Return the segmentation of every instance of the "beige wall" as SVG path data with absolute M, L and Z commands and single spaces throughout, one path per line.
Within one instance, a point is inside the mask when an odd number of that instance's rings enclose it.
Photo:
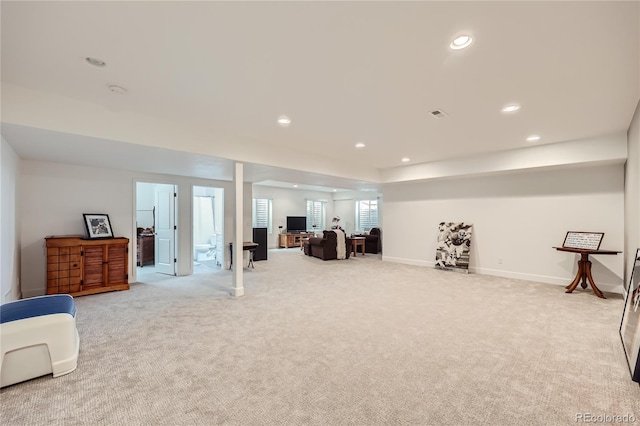
M 21 263 L 23 298 L 44 294 L 46 286 L 45 236 L 52 235 L 85 234 L 82 218 L 82 212 L 103 212 L 109 215 L 115 235 L 131 239 L 135 232 L 135 181 L 175 184 L 178 189 L 178 209 L 177 216 L 178 236 L 177 275 L 186 275 L 192 272 L 192 188 L 194 184 L 215 186 L 225 189 L 225 247 L 231 242 L 234 191 L 232 182 L 190 178 L 177 176 L 140 173 L 128 171 L 23 160 L 20 174 L 19 201 L 22 224 L 19 228 L 21 237 Z M 250 183 L 244 185 L 245 216 L 245 233 L 250 231 L 250 209 L 246 210 L 247 202 L 250 207 L 251 191 Z M 129 281 L 135 282 L 135 252 L 132 240 L 130 244 Z
M 540 169 L 536 171 L 503 173 L 494 175 L 434 180 L 409 184 L 395 184 L 384 188 L 384 248 L 383 259 L 432 267 L 435 263 L 435 249 L 438 223 L 442 221 L 461 221 L 474 224 L 471 251 L 471 272 L 565 285 L 573 279 L 577 269 L 577 255 L 557 252 L 551 246 L 561 246 L 567 231 L 596 231 L 605 233 L 601 248 L 622 251 L 624 247 L 624 168 L 622 164 L 563 169 Z M 623 256 L 592 256 L 594 279 L 603 290 L 622 292 L 623 272 Z

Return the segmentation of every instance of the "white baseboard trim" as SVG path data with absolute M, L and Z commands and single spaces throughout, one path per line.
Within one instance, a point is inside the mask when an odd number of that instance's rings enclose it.
M 418 266 L 435 267 L 435 262 L 418 260 L 401 258 L 391 257 L 383 255 L 382 258 L 383 261 L 387 261 L 395 263 L 399 263 L 404 264 Z
M 21 297 L 19 298 L 28 298 L 40 296 L 44 295 L 46 293 L 39 290 L 29 290 L 27 291 L 22 291 Z
M 508 271 L 485 268 L 471 267 L 468 270 L 472 273 L 515 279 L 538 282 L 566 286 L 572 281 L 574 277 L 556 277 Z M 391 257 L 382 255 L 382 260 L 397 263 L 435 268 L 435 261 L 428 261 Z M 616 293 L 624 295 L 624 287 L 621 280 L 619 284 L 605 283 L 597 283 L 598 288 L 602 291 Z

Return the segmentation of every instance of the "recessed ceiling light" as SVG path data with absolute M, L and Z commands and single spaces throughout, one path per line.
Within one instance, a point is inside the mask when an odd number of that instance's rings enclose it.
M 363 144 L 365 143 L 359 142 L 355 144 L 355 147 L 361 149 L 359 148 L 363 148 L 367 145 Z
M 85 61 L 90 64 L 97 67 L 102 67 L 106 66 L 106 62 L 103 61 L 99 59 L 91 57 L 87 57 L 86 59 L 85 57 Z
M 293 187 L 296 188 L 299 186 L 296 184 L 294 184 Z
M 405 157 L 400 160 L 403 162 L 409 162 L 410 160 L 410 158 Z
M 331 191 L 336 192 L 337 192 L 337 189 L 334 189 Z
M 279 117 L 277 121 L 280 126 L 283 127 L 288 127 L 291 123 L 291 122 L 290 118 L 284 115 L 283 115 Z
M 455 38 L 450 44 L 450 48 L 454 50 L 458 50 L 463 49 L 467 47 L 472 43 L 473 39 L 471 36 L 467 35 L 460 35 Z
M 512 104 L 508 105 L 503 108 L 502 107 L 502 112 L 514 112 L 520 109 L 522 107 L 519 105 L 515 104 Z
M 532 135 L 530 136 L 525 139 L 529 142 L 534 142 L 539 140 L 542 138 L 538 135 Z
M 109 90 L 114 93 L 120 95 L 127 93 L 127 91 L 125 88 L 115 85 L 111 85 L 107 87 L 109 88 Z

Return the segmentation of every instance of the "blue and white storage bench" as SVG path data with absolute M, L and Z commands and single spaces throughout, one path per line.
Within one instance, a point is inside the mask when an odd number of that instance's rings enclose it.
M 65 294 L 37 297 L 10 302 L 0 306 L 0 388 L 51 373 L 56 377 L 69 373 L 76 369 L 79 350 L 79 337 L 76 326 L 76 306 L 73 298 Z

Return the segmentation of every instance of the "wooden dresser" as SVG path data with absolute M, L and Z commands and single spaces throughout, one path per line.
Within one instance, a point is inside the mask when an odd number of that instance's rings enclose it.
M 54 294 L 63 293 L 78 296 L 117 290 L 128 290 L 128 250 L 129 240 L 125 238 L 95 239 L 93 240 L 85 239 L 80 236 L 52 236 L 45 238 L 47 250 L 47 294 Z
M 154 262 L 154 234 L 148 235 L 140 234 L 137 238 L 137 262 L 138 266 L 143 267 L 145 263 L 150 262 Z

